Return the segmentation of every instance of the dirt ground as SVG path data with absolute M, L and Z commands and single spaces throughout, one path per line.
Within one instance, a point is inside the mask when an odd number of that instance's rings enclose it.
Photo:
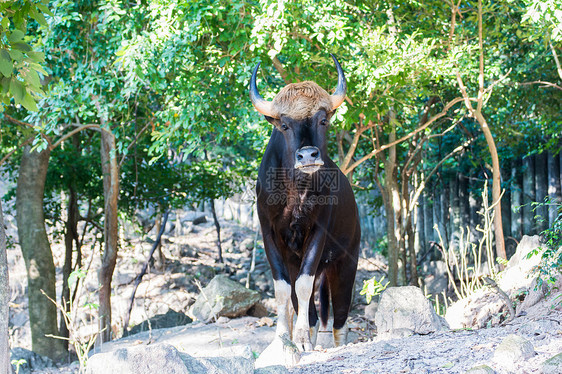
M 384 341 L 377 339 L 374 323 L 364 317 L 365 299 L 359 294 L 363 281 L 376 275 L 379 279 L 385 264 L 376 258 L 360 259 L 354 301 L 349 321 L 350 330 L 348 346 L 305 352 L 298 365 L 289 369 L 291 373 L 461 373 L 480 364 L 487 364 L 500 373 L 538 373 L 542 362 L 562 351 L 562 309 L 550 299 L 538 304 L 524 316 L 519 317 L 505 326 L 478 330 L 460 330 Z M 252 252 L 251 248 L 256 238 L 255 232 L 230 221 L 221 222 L 225 264 L 217 264 L 216 232 L 211 222 L 190 226 L 179 235 L 172 232 L 164 236 L 163 252 L 166 258 L 166 267 L 160 271 L 153 265 L 137 290 L 130 327 L 158 314 L 165 314 L 169 309 L 185 313 L 198 294 L 198 284 L 205 286 L 217 273 L 225 273 L 245 284 L 251 263 Z M 273 288 L 269 268 L 258 239 L 255 268 L 251 275 L 250 286 L 262 292 L 262 302 L 270 313 L 266 318 L 244 317 L 230 320 L 225 318 L 210 324 L 195 323 L 171 328 L 146 331 L 94 348 L 96 352 L 134 345 L 167 342 L 194 356 L 212 356 L 213 351 L 219 348 L 249 345 L 257 356 L 274 337 Z M 132 228 L 125 227 L 122 235 L 129 238 L 123 241 L 113 282 L 114 289 L 112 299 L 114 335 L 118 338 L 123 335 L 123 322 L 133 288 L 133 282 L 146 259 L 154 233 L 142 236 L 134 233 Z M 19 248 L 15 246 L 9 250 L 10 284 L 12 290 L 10 339 L 12 347 L 31 348 L 27 311 L 25 266 Z M 531 342 L 536 352 L 531 359 L 518 362 L 509 370 L 493 361 L 494 350 L 508 334 L 518 334 Z M 99 265 L 99 248 L 85 250 L 86 264 L 91 261 L 79 305 L 97 301 L 97 279 L 96 270 Z M 77 315 L 80 322 L 79 334 L 86 337 L 96 333 L 95 310 L 83 306 Z M 59 281 L 56 289 L 61 289 L 62 243 L 53 245 Z M 48 373 L 73 373 L 78 371 L 77 363 L 37 372 Z M 323 340 L 330 341 L 329 333 Z

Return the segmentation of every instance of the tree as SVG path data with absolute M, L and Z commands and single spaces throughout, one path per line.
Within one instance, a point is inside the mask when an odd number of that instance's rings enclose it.
M 6 238 L 1 201 L 0 202 L 0 374 L 11 374 L 12 370 L 10 362 L 9 329 L 9 301 L 11 296 L 10 293 L 8 268 Z

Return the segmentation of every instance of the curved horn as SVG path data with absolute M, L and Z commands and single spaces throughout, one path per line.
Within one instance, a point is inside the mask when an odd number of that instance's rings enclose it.
M 330 54 L 336 66 L 338 73 L 338 81 L 336 91 L 331 95 L 332 105 L 332 110 L 334 110 L 340 106 L 343 102 L 345 100 L 347 88 L 346 79 L 343 71 L 338 61 L 334 55 Z
M 272 102 L 265 100 L 260 94 L 257 88 L 256 80 L 257 72 L 261 63 L 262 62 L 258 63 L 253 72 L 250 83 L 250 99 L 253 105 L 257 111 L 266 116 L 275 117 L 272 105 Z

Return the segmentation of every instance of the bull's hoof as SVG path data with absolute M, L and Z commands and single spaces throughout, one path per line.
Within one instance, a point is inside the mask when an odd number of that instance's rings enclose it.
M 341 329 L 333 329 L 333 333 L 334 343 L 335 347 L 337 347 L 347 344 L 347 338 L 348 328 L 346 323 Z
M 297 347 L 301 352 L 304 351 L 312 351 L 313 347 L 310 338 L 310 334 L 309 329 L 296 329 L 294 333 L 293 340 Z
M 255 369 L 269 366 L 280 365 L 288 367 L 296 365 L 300 359 L 301 355 L 299 350 L 295 344 L 290 339 L 288 334 L 284 334 L 276 337 L 273 341 L 259 356 L 255 363 Z

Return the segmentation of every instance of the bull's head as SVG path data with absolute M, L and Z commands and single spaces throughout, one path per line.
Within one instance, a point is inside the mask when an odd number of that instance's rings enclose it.
M 331 55 L 338 71 L 338 84 L 335 92 L 331 95 L 314 82 L 308 81 L 289 84 L 282 89 L 272 101 L 267 101 L 259 94 L 256 83 L 256 77 L 260 64 L 257 65 L 252 74 L 250 85 L 250 98 L 257 111 L 264 115 L 267 120 L 274 125 L 285 138 L 287 160 L 293 160 L 294 168 L 304 173 L 311 174 L 317 171 L 324 165 L 327 154 L 326 134 L 329 126 L 329 122 L 336 109 L 343 103 L 346 95 L 346 80 L 342 69 L 335 56 Z

